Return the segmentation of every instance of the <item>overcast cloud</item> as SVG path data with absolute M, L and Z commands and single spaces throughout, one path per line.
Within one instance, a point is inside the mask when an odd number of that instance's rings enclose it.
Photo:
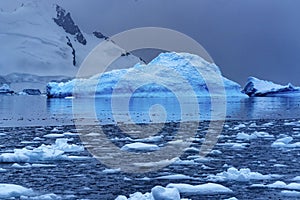
M 132 28 L 148 26 L 156 26 L 174 29 L 184 33 L 195 39 L 204 46 L 214 60 L 220 67 L 224 75 L 228 78 L 243 84 L 250 75 L 283 83 L 291 82 L 296 85 L 300 85 L 300 69 L 299 65 L 300 61 L 300 56 L 298 55 L 300 51 L 300 1 L 293 0 L 193 0 L 54 0 L 71 12 L 73 17 L 79 26 L 86 32 L 91 32 L 97 29 L 108 36 Z M 13 5 L 15 1 L 0 0 L 1 5 L 8 4 Z

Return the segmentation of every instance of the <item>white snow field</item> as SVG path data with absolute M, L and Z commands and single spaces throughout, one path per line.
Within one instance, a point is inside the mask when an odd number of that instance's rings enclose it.
M 262 80 L 259 79 L 254 77 L 249 77 L 247 82 L 243 90 L 243 92 L 244 92 L 250 96 L 299 96 L 300 94 L 300 87 L 296 87 L 289 83 L 289 84 L 284 86 L 282 85 L 276 84 L 270 81 Z
M 29 0 L 20 5 L 14 11 L 1 10 L 0 15 L 1 26 L 0 33 L 0 50 L 1 54 L 0 67 L 0 71 L 7 74 L 12 73 L 31 73 L 37 75 L 47 76 L 60 75 L 71 77 L 75 76 L 81 63 L 92 49 L 101 42 L 107 43 L 109 53 L 121 56 L 111 67 L 117 66 L 128 67 L 142 61 L 140 59 L 126 52 L 115 44 L 108 38 L 99 33 L 97 36 L 92 34 L 87 34 L 81 31 L 72 18 L 67 18 L 68 12 L 62 8 L 54 4 L 54 2 Z M 60 17 L 66 17 L 59 23 L 66 23 L 58 25 L 54 20 Z
M 128 69 L 115 70 L 101 74 L 98 74 L 88 79 L 75 79 L 65 83 L 50 82 L 47 86 L 47 93 L 48 97 L 61 97 L 81 95 L 85 94 L 87 95 L 96 94 L 98 96 L 111 96 L 114 89 L 114 95 L 133 95 L 140 97 L 163 97 L 174 96 L 174 93 L 186 96 L 190 96 L 190 86 L 194 90 L 195 94 L 200 97 L 207 97 L 211 95 L 222 95 L 225 87 L 226 95 L 232 97 L 247 97 L 247 95 L 241 93 L 240 85 L 228 79 L 223 77 L 224 84 L 218 82 L 216 76 L 222 76 L 218 66 L 212 63 L 207 62 L 201 57 L 187 53 L 179 53 L 172 52 L 168 53 L 162 53 L 157 57 L 151 61 L 148 65 L 140 64 L 139 63 Z M 208 75 L 206 81 L 195 68 L 200 68 L 201 73 Z M 214 86 L 213 88 L 207 88 L 207 82 Z M 73 91 L 75 84 L 76 86 L 76 91 Z M 141 86 L 136 90 L 135 86 Z

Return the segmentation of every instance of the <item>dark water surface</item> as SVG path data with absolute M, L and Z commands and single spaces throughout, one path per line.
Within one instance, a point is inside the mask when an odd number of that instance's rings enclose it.
M 250 98 L 246 99 L 228 99 L 226 104 L 227 108 L 226 121 L 217 143 L 214 147 L 215 153 L 208 154 L 205 159 L 200 159 L 197 151 L 188 150 L 182 153 L 180 160 L 188 162 L 177 162 L 156 171 L 144 173 L 128 173 L 117 171 L 102 171 L 108 168 L 90 154 L 86 148 L 84 152 L 65 153 L 70 156 L 83 156 L 88 158 L 56 161 L 39 161 L 33 163 L 52 165 L 54 167 L 42 167 L 18 168 L 12 167 L 12 163 L 0 163 L 0 168 L 6 169 L 6 172 L 0 174 L 0 183 L 18 184 L 42 193 L 54 193 L 63 197 L 74 195 L 71 199 L 113 199 L 121 194 L 126 196 L 138 191 L 143 193 L 151 191 L 152 186 L 160 185 L 165 186 L 170 183 L 186 183 L 194 185 L 215 182 L 224 185 L 232 190 L 233 194 L 201 195 L 182 194 L 182 198 L 201 199 L 223 199 L 234 197 L 241 199 L 296 199 L 300 197 L 293 197 L 284 196 L 281 192 L 285 189 L 276 189 L 251 187 L 252 184 L 269 184 L 279 180 L 291 184 L 293 178 L 300 175 L 300 148 L 275 148 L 270 146 L 276 139 L 288 136 L 294 137 L 293 143 L 300 141 L 300 100 L 295 98 Z M 95 100 L 97 117 L 101 126 L 84 126 L 79 129 L 73 125 L 72 99 L 48 99 L 44 97 L 14 96 L 0 96 L 0 134 L 0 154 L 25 147 L 32 148 L 38 147 L 44 144 L 49 145 L 55 143 L 56 138 L 43 137 L 48 134 L 70 132 L 79 134 L 99 132 L 99 127 L 106 132 L 114 145 L 120 147 L 133 141 L 128 135 L 120 131 L 119 127 L 114 123 L 109 99 L 99 99 Z M 180 113 L 175 100 L 152 99 L 132 99 L 129 110 L 134 122 L 142 122 L 146 124 L 152 120 L 147 111 L 152 105 L 161 104 L 165 106 L 167 122 L 157 136 L 163 136 L 161 141 L 152 141 L 148 143 L 160 145 L 173 140 L 173 135 L 176 131 L 180 122 Z M 247 168 L 265 175 L 279 175 L 270 179 L 260 180 L 250 180 L 242 182 L 231 180 L 227 180 L 220 182 L 210 180 L 209 176 L 225 171 L 230 167 L 241 168 Z M 209 121 L 210 114 L 212 109 L 206 98 L 199 102 L 201 113 L 194 113 L 191 108 L 190 118 L 195 120 L 198 126 L 195 138 L 191 145 L 195 149 L 200 149 Z M 255 139 L 247 140 L 237 139 L 237 134 L 243 132 L 251 134 L 257 131 L 268 132 L 273 137 L 259 137 Z M 173 180 L 157 179 L 157 177 L 174 174 L 183 174 L 193 178 L 185 180 Z M 74 135 L 64 135 L 73 144 L 82 145 L 81 137 Z M 91 104 L 92 100 L 82 100 L 82 109 L 78 110 L 84 119 L 86 108 Z M 113 113 L 120 116 L 127 115 L 126 109 Z M 195 122 L 190 122 L 193 127 Z M 145 128 L 150 133 L 151 129 Z M 120 167 L 125 163 L 119 163 Z

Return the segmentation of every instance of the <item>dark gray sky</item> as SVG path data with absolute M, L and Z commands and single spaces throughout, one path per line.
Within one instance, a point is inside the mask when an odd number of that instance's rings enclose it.
M 91 32 L 97 29 L 108 36 L 133 28 L 148 26 L 156 26 L 174 29 L 188 35 L 198 41 L 209 53 L 226 77 L 238 82 L 243 85 L 248 76 L 254 76 L 284 84 L 290 82 L 296 85 L 300 85 L 300 56 L 298 55 L 300 52 L 300 1 L 296 0 L 54 0 L 71 12 L 73 17 L 79 26 L 86 32 Z

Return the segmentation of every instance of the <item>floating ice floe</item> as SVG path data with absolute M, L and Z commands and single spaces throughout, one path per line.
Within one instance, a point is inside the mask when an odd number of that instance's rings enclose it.
M 183 160 L 179 158 L 175 159 L 177 160 L 174 160 L 173 164 L 178 165 L 195 165 L 199 163 L 194 162 L 198 160 L 196 159 L 194 159 L 190 160 L 192 159 L 184 160 Z
M 233 130 L 238 130 L 242 128 L 246 128 L 246 125 L 241 123 L 242 124 L 237 125 L 233 127 Z
M 17 164 L 19 163 L 15 163 L 10 167 L 15 168 L 51 168 L 56 167 L 56 165 L 44 164 L 34 164 L 26 163 L 23 165 Z
M 249 77 L 247 82 L 243 90 L 244 93 L 250 96 L 299 96 L 300 94 L 300 88 L 296 87 L 289 83 L 288 85 L 284 86 L 277 84 L 274 83 L 270 81 L 261 80 L 254 77 Z
M 31 200 L 49 200 L 68 199 L 74 199 L 75 196 L 73 195 L 67 195 L 63 197 L 57 195 L 53 193 L 45 194 L 40 194 L 36 192 L 31 189 L 18 185 L 12 184 L 0 184 L 0 199 L 12 199 Z
M 154 178 L 156 179 L 175 180 L 187 180 L 196 179 L 194 178 L 186 175 L 180 174 L 175 174 L 171 175 L 167 175 Z
M 157 145 L 153 144 L 149 144 L 138 142 L 135 143 L 127 144 L 122 147 L 121 150 L 126 151 L 133 151 L 131 150 L 140 151 L 155 151 L 160 149 Z
M 289 166 L 282 164 L 275 164 L 272 166 L 277 167 L 284 167 L 285 168 Z
M 64 155 L 65 152 L 76 152 L 83 151 L 85 147 L 72 144 L 68 144 L 68 140 L 63 138 L 64 139 L 57 139 L 55 143 L 56 144 L 49 145 L 45 145 L 43 144 L 39 147 L 35 148 L 31 150 L 26 148 L 20 149 L 15 149 L 13 153 L 4 153 L 0 155 L 0 162 L 7 162 L 11 163 L 18 162 L 26 162 L 24 163 L 40 161 L 59 160 L 64 160 L 69 159 L 72 157 L 70 156 Z
M 167 188 L 176 188 L 180 193 L 195 194 L 199 194 L 206 195 L 211 194 L 209 195 L 217 194 L 221 194 L 232 193 L 232 190 L 222 185 L 214 183 L 208 183 L 200 185 L 181 184 L 174 184 L 172 183 L 167 185 Z
M 62 199 L 62 197 L 57 195 L 53 193 L 51 193 L 49 194 L 40 195 L 34 196 L 21 196 L 20 199 L 23 200 L 54 200 L 69 199 L 74 199 L 75 196 L 74 195 L 70 195 L 64 196 Z
M 147 65 L 144 65 L 139 63 L 128 69 L 115 70 L 96 75 L 87 79 L 74 79 L 65 83 L 50 82 L 47 86 L 47 93 L 48 97 L 61 98 L 68 96 L 84 95 L 111 96 L 119 81 L 122 80 L 122 84 L 117 85 L 117 92 L 113 95 L 132 95 L 134 90 L 134 96 L 141 97 L 163 97 L 174 96 L 174 93 L 184 96 L 194 95 L 189 92 L 191 87 L 195 91 L 196 96 L 207 97 L 214 95 L 224 95 L 224 88 L 227 96 L 242 97 L 248 97 L 244 94 L 241 91 L 240 85 L 230 80 L 223 77 L 218 67 L 213 63 L 209 63 L 199 56 L 186 53 L 179 53 L 171 52 L 169 53 L 162 53 Z M 215 86 L 208 91 L 207 85 L 212 85 Z M 139 90 L 135 90 L 136 85 L 142 86 Z M 173 88 L 162 87 L 162 85 L 169 86 Z M 200 68 L 201 74 L 196 70 Z M 187 80 L 185 85 L 182 80 Z M 220 76 L 222 81 L 218 81 Z
M 243 132 L 237 134 L 237 139 L 242 140 L 251 140 L 259 138 L 272 138 L 275 136 L 268 134 L 270 133 L 264 132 L 259 132 L 255 131 L 255 132 L 251 134 L 247 134 Z
M 297 176 L 293 178 L 292 181 L 300 182 L 300 176 Z
M 7 171 L 6 169 L 0 168 L 0 173 L 3 173 Z
M 293 191 L 287 190 L 283 190 L 282 192 L 281 190 L 281 194 L 284 196 L 289 197 L 298 197 L 299 198 L 300 196 L 300 192 L 292 190 Z
M 251 172 L 251 170 L 247 168 L 243 168 L 239 170 L 233 167 L 232 167 L 227 170 L 227 171 L 219 173 L 215 175 L 211 175 L 209 176 L 209 180 L 214 181 L 229 181 L 233 180 L 235 181 L 244 182 L 252 180 L 261 180 L 270 179 L 274 177 L 278 177 L 278 175 L 264 175 L 257 172 Z
M 139 142 L 157 142 L 162 141 L 163 137 L 163 135 L 159 135 L 157 136 L 153 136 L 145 138 L 137 139 L 136 139 L 132 141 Z
M 68 142 L 69 140 L 65 138 L 61 138 L 63 139 L 58 139 L 56 140 L 54 145 L 53 146 L 52 144 L 53 148 L 64 151 L 65 152 L 77 152 L 84 151 L 84 147 L 79 145 L 73 144 L 68 144 Z
M 118 173 L 122 170 L 119 168 L 115 169 L 106 169 L 102 170 L 103 173 L 110 174 Z
M 293 139 L 293 138 L 289 136 L 287 137 L 286 137 L 278 139 L 274 142 L 273 142 L 271 146 L 277 148 L 293 148 L 300 147 L 300 142 L 298 142 L 290 144 L 290 143 Z
M 207 195 L 225 194 L 232 193 L 232 192 L 233 191 L 226 187 L 219 184 L 211 183 L 204 184 L 200 185 L 178 184 L 172 184 L 172 183 L 164 187 L 160 186 L 156 186 L 152 188 L 151 193 L 147 193 L 143 194 L 139 192 L 130 195 L 130 197 L 128 198 L 124 196 L 119 196 L 114 200 L 180 200 L 180 193 L 192 194 Z
M 253 187 L 263 187 L 279 189 L 294 190 L 298 190 L 299 192 L 300 188 L 300 183 L 292 183 L 286 184 L 285 182 L 281 181 L 277 181 L 271 184 L 254 184 L 250 186 Z
M 53 134 L 48 134 L 43 136 L 43 137 L 48 138 L 61 138 L 66 136 L 64 134 L 52 133 Z
M 216 145 L 221 146 L 226 146 L 230 148 L 238 150 L 242 150 L 242 149 L 246 148 L 246 146 L 250 144 L 246 143 L 237 143 L 228 142 L 224 143 L 219 143 Z
M 32 189 L 29 189 L 18 185 L 10 184 L 0 184 L 0 198 L 3 199 L 8 199 L 17 198 L 21 196 L 32 196 L 34 193 Z
M 287 126 L 300 126 L 300 121 L 293 121 L 289 122 L 285 122 L 284 125 Z
M 0 85 L 0 94 L 10 94 L 15 93 L 10 89 L 9 85 L 5 84 L 4 83 L 1 87 Z
M 127 197 L 122 195 L 118 196 L 115 200 L 180 200 L 180 195 L 179 191 L 175 188 L 166 188 L 159 186 L 155 186 L 157 187 L 152 188 L 151 193 L 147 193 L 143 194 L 139 192 L 132 194 L 131 194 L 128 199 Z

